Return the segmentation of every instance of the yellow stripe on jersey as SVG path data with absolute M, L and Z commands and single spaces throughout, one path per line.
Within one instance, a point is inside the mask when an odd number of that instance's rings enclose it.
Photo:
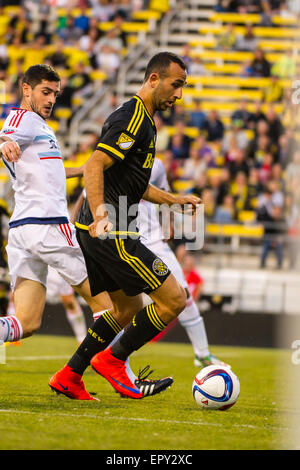
M 138 130 L 140 127 L 144 119 L 144 109 L 142 108 L 141 118 L 140 118 L 139 122 L 138 122 L 136 127 L 133 133 L 135 135 L 137 134 Z
M 146 307 L 146 311 L 148 315 L 149 319 L 156 328 L 160 331 L 162 331 L 166 326 L 162 321 L 157 314 L 153 304 L 151 304 Z
M 154 122 L 152 118 L 148 112 L 143 102 L 139 96 L 135 95 L 134 98 L 138 100 L 136 101 L 139 101 L 143 107 L 144 110 L 150 120 L 153 126 L 154 124 Z
M 123 154 L 114 148 L 108 145 L 103 143 L 99 143 L 97 147 L 97 149 L 101 149 L 102 148 L 108 150 L 123 160 L 126 157 Z
M 139 266 L 139 268 L 144 270 L 147 274 L 147 275 L 152 281 L 156 287 L 158 287 L 162 284 L 161 283 L 155 276 L 147 266 L 138 258 L 131 255 L 125 250 L 124 241 L 123 239 L 120 239 L 121 246 L 123 254 L 133 261 L 134 262 L 136 262 Z
M 127 128 L 127 129 L 128 132 L 132 132 L 132 129 L 135 125 L 137 118 L 137 116 L 140 111 L 141 107 L 141 104 L 138 100 L 135 107 L 135 110 L 131 120 Z
M 147 267 L 136 257 L 129 255 L 126 251 L 124 247 L 124 241 L 120 239 L 116 239 L 115 241 L 118 251 L 119 255 L 121 259 L 129 264 L 146 283 L 153 289 L 155 289 L 161 285 L 161 284 L 155 277 Z
M 129 231 L 111 231 L 107 233 L 110 235 L 124 236 L 126 235 L 139 237 L 140 235 L 140 233 L 139 232 Z M 90 226 L 82 224 L 76 221 L 75 224 L 76 227 L 83 230 L 88 231 Z
M 120 325 L 118 323 L 110 313 L 108 310 L 104 312 L 102 316 L 115 332 L 117 335 L 121 330 L 122 332 L 122 329 Z

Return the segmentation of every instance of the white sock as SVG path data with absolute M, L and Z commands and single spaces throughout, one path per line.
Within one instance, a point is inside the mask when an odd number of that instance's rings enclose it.
M 71 327 L 78 342 L 81 343 L 86 336 L 87 332 L 86 324 L 84 315 L 82 310 L 80 306 L 78 305 L 75 312 L 71 310 L 66 309 L 66 316 Z
M 20 322 L 16 316 L 7 316 L 5 317 L 0 317 L 0 343 L 7 342 L 12 342 L 20 340 L 23 336 L 23 330 L 22 326 Z
M 15 315 L 15 311 L 14 302 L 11 300 L 10 299 L 7 309 L 7 314 L 8 316 Z
M 180 324 L 184 327 L 191 342 L 194 350 L 195 355 L 199 357 L 204 357 L 209 355 L 208 341 L 207 338 L 206 331 L 203 319 L 199 312 L 197 307 L 195 303 L 192 298 L 188 298 L 187 305 L 178 317 Z

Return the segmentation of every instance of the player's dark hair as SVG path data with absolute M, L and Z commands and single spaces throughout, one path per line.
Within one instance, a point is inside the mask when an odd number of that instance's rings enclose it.
M 42 64 L 38 64 L 28 68 L 24 75 L 22 79 L 22 84 L 25 83 L 31 86 L 32 89 L 44 80 L 51 82 L 60 82 L 60 78 L 57 72 L 50 65 Z
M 182 59 L 177 55 L 171 52 L 160 52 L 153 56 L 150 60 L 147 66 L 145 71 L 144 82 L 146 82 L 151 74 L 154 72 L 158 73 L 161 78 L 164 78 L 171 63 L 176 63 L 184 70 L 186 70 L 186 65 Z

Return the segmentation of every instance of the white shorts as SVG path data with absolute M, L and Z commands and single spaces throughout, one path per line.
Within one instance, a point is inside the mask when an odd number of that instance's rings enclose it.
M 8 256 L 8 264 L 12 290 L 13 290 L 18 276 L 19 277 L 32 280 L 42 283 L 46 288 L 47 282 L 48 266 L 52 266 L 63 278 L 69 285 L 76 286 L 83 282 L 87 277 L 87 273 L 84 258 L 76 238 L 74 226 L 72 224 L 56 225 L 49 225 L 29 224 L 9 229 L 8 244 L 6 248 Z
M 47 285 L 46 284 L 47 290 L 47 298 L 54 299 L 60 299 L 61 296 L 68 296 L 74 294 L 74 292 L 72 288 L 60 275 L 56 270 L 49 266 L 48 268 Z
M 166 264 L 171 272 L 183 288 L 187 288 L 188 285 L 181 267 L 175 255 L 167 243 L 161 240 L 157 241 L 158 242 L 147 244 L 143 239 L 142 243 L 156 255 Z

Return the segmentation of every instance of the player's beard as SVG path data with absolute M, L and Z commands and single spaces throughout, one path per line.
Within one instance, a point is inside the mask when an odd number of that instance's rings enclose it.
M 30 103 L 30 104 L 32 111 L 39 115 L 41 117 L 45 120 L 49 118 L 51 114 L 52 110 L 52 107 L 50 113 L 46 116 L 43 115 L 41 111 L 40 112 L 38 108 L 32 99 Z

